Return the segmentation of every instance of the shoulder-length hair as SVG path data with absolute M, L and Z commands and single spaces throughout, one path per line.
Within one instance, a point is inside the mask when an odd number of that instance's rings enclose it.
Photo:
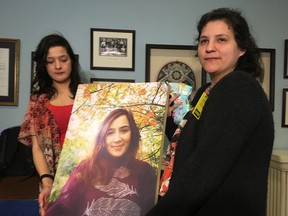
M 33 59 L 36 63 L 35 74 L 31 84 L 32 92 L 31 90 L 31 95 L 35 95 L 38 97 L 42 94 L 47 94 L 48 99 L 50 99 L 57 93 L 57 89 L 52 85 L 53 82 L 50 76 L 49 76 L 46 68 L 47 62 L 46 60 L 48 52 L 51 47 L 60 46 L 65 48 L 71 60 L 72 67 L 70 76 L 71 80 L 69 87 L 70 91 L 75 99 L 77 87 L 80 82 L 80 75 L 79 77 L 80 66 L 78 60 L 75 55 L 72 48 L 69 43 L 62 35 L 56 34 L 50 34 L 41 39 L 36 49 L 35 54 Z
M 104 184 L 108 184 L 111 179 L 113 175 L 113 168 L 105 147 L 105 141 L 107 134 L 107 132 L 110 126 L 115 119 L 123 115 L 125 115 L 128 119 L 129 124 L 131 132 L 131 139 L 129 147 L 122 159 L 123 164 L 127 164 L 127 166 L 132 163 L 136 160 L 136 156 L 139 145 L 140 139 L 140 134 L 138 126 L 137 126 L 132 113 L 131 110 L 119 108 L 121 109 L 116 109 L 109 113 L 107 117 L 104 120 L 99 127 L 97 135 L 96 134 L 95 145 L 92 153 L 87 160 L 86 167 L 81 175 L 83 180 L 89 183 L 93 184 L 97 183 Z
M 240 11 L 234 9 L 226 8 L 218 8 L 207 13 L 202 16 L 198 23 L 197 28 L 198 32 L 198 36 L 197 40 L 199 41 L 202 31 L 208 22 L 218 20 L 222 20 L 227 23 L 228 26 L 232 28 L 235 38 L 237 44 L 240 49 L 245 51 L 245 54 L 240 57 L 237 64 L 236 69 L 244 71 L 251 74 L 257 79 L 261 82 L 263 81 L 264 73 L 263 65 L 260 51 L 256 43 L 254 38 L 251 34 L 248 24 L 245 18 L 242 16 Z

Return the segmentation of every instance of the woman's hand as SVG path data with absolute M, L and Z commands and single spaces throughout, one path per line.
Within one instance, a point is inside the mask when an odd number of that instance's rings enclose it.
M 45 216 L 45 212 L 48 206 L 50 194 L 51 192 L 51 187 L 49 186 L 44 186 L 41 191 L 38 197 L 38 199 L 40 210 L 40 214 L 41 216 Z
M 172 115 L 172 113 L 176 108 L 182 104 L 182 101 L 179 99 L 180 95 L 181 94 L 177 94 L 175 95 L 170 98 L 169 97 L 169 102 L 170 106 L 169 106 L 167 115 L 168 117 Z
M 36 138 L 36 136 L 32 136 L 32 146 L 33 160 L 36 168 L 39 175 L 40 176 L 44 174 L 49 174 L 50 172 L 43 152 L 40 147 Z M 42 179 L 41 180 L 41 191 L 38 197 L 38 201 L 40 209 L 40 214 L 41 216 L 45 216 L 45 210 L 47 209 L 48 205 L 49 198 L 51 191 L 53 183 L 53 180 L 50 178 L 44 178 Z

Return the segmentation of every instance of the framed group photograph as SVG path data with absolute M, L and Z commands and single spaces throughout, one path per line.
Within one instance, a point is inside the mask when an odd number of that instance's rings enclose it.
M 20 52 L 20 39 L 13 39 L 1 38 L 0 41 L 0 106 L 17 106 L 19 98 L 19 74 Z
M 284 51 L 284 78 L 288 78 L 288 39 L 285 40 Z
M 206 73 L 204 72 L 197 56 L 197 46 L 183 45 L 170 45 L 150 44 L 146 44 L 146 72 L 145 81 L 148 82 L 162 81 L 173 82 L 180 82 L 192 86 L 194 92 L 195 91 L 204 84 L 206 83 Z
M 260 47 L 262 62 L 263 60 L 264 70 L 264 74 L 262 86 L 268 98 L 271 105 L 273 112 L 274 110 L 274 101 L 275 81 L 275 49 L 261 48 Z
M 134 71 L 135 67 L 135 30 L 106 29 L 98 28 L 91 28 L 91 48 L 90 69 L 107 70 L 121 70 Z
M 288 88 L 284 88 L 283 90 L 282 109 L 282 127 L 288 127 Z
M 90 83 L 100 83 L 98 82 L 105 83 L 115 83 L 113 82 L 128 83 L 126 82 L 131 83 L 135 83 L 135 80 L 129 79 L 117 79 L 101 78 L 90 78 Z

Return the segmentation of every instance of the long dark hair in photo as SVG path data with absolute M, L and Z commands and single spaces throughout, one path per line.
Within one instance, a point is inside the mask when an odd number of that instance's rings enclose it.
M 95 141 L 95 145 L 92 154 L 88 157 L 85 171 L 81 174 L 81 178 L 88 183 L 93 184 L 97 183 L 104 184 L 108 184 L 113 176 L 114 172 L 113 167 L 115 168 L 115 164 L 121 166 L 119 165 L 123 165 L 128 168 L 133 166 L 133 163 L 136 159 L 136 155 L 138 150 L 140 139 L 140 134 L 138 126 L 137 126 L 132 113 L 129 109 L 122 108 L 118 108 L 109 113 L 99 127 L 97 133 Z M 108 130 L 113 121 L 122 115 L 126 116 L 128 120 L 131 132 L 131 139 L 129 147 L 125 155 L 118 159 L 113 159 L 107 152 L 105 147 L 106 143 L 105 142 Z

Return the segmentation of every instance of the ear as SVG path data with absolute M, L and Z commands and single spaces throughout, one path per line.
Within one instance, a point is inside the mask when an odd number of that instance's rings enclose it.
M 243 56 L 246 52 L 246 49 L 241 49 L 239 55 L 239 57 Z

